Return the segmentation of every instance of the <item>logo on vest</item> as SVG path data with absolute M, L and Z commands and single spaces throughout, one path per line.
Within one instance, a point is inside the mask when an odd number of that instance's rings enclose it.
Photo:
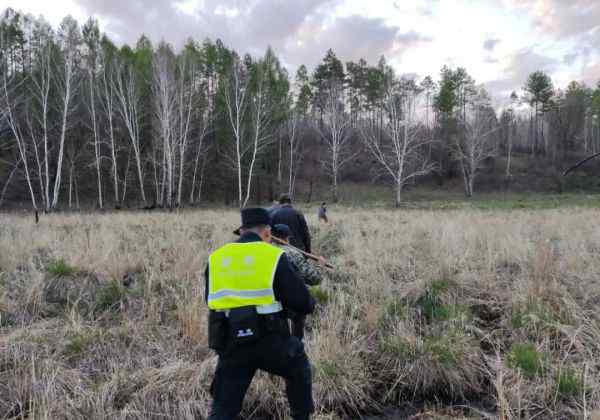
M 245 265 L 250 266 L 255 264 L 255 260 L 254 257 L 250 256 L 246 256 L 245 258 L 244 256 L 244 263 Z
M 223 259 L 221 263 L 222 267 L 223 268 L 228 268 L 232 263 L 232 258 L 230 257 L 226 257 L 224 258 Z
M 252 329 L 244 329 L 246 330 L 241 329 L 243 330 L 238 330 L 237 334 L 237 338 L 239 338 L 250 337 L 254 335 Z

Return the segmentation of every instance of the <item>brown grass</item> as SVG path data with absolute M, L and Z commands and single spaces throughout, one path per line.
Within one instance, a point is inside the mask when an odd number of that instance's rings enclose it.
M 492 211 L 403 211 L 332 208 L 337 223 L 326 226 L 309 217 L 317 250 L 329 256 L 338 269 L 328 273 L 323 288 L 329 296 L 310 320 L 306 345 L 313 365 L 315 399 L 320 419 L 348 418 L 400 409 L 400 417 L 429 418 L 596 418 L 600 410 L 600 230 L 592 222 L 600 217 L 598 210 Z M 233 238 L 230 232 L 239 220 L 236 211 L 206 211 L 164 214 L 49 215 L 36 225 L 28 218 L 0 214 L 0 418 L 100 419 L 105 418 L 201 418 L 207 415 L 210 402 L 208 390 L 216 359 L 207 348 L 206 314 L 201 277 L 209 252 Z M 286 417 L 287 409 L 282 381 L 262 374 L 256 378 L 245 400 L 246 417 Z

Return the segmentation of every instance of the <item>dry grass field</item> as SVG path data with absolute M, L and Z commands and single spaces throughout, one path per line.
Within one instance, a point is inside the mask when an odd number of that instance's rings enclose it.
M 320 305 L 308 324 L 307 347 L 314 369 L 314 393 L 320 419 L 355 418 L 362 416 L 430 418 L 570 419 L 597 418 L 600 408 L 600 223 L 600 210 L 575 208 L 531 211 L 459 210 L 387 210 L 331 208 L 334 224 L 320 226 L 310 217 L 316 250 L 329 257 L 338 269 L 328 272 L 323 285 L 312 290 Z M 0 214 L 0 419 L 193 419 L 206 417 L 209 405 L 208 389 L 216 360 L 207 347 L 203 285 L 199 278 L 210 251 L 233 238 L 231 231 L 240 220 L 237 211 L 202 210 L 178 213 L 128 213 L 93 215 L 49 215 L 36 226 L 31 218 Z M 284 418 L 287 410 L 281 381 L 264 375 L 256 378 L 246 400 L 245 415 L 254 418 Z

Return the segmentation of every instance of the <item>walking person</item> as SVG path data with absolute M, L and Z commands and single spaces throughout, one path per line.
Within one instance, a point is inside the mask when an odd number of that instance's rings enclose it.
M 326 204 L 324 201 L 319 208 L 318 207 L 317 214 L 318 220 L 324 222 L 324 223 L 328 223 L 328 219 L 327 212 Z
M 272 234 L 286 243 L 278 245 L 286 254 L 290 262 L 297 271 L 300 278 L 309 286 L 315 286 L 320 284 L 322 280 L 322 274 L 320 270 L 303 256 L 295 247 L 291 246 L 289 242 L 291 235 L 291 231 L 287 225 L 279 224 L 273 226 Z M 304 331 L 306 316 L 302 314 L 298 314 L 288 311 L 288 315 L 292 323 L 292 334 L 301 340 L 304 338 Z M 320 267 L 324 267 L 326 263 L 324 258 L 320 257 L 318 263 Z
M 311 239 L 307 223 L 303 214 L 292 206 L 292 201 L 289 195 L 283 194 L 279 199 L 280 207 L 271 214 L 273 225 L 278 224 L 287 225 L 291 232 L 291 236 L 290 243 L 297 248 L 306 252 L 311 253 Z
M 206 290 L 205 296 L 209 309 L 209 347 L 217 352 L 219 358 L 211 390 L 213 398 L 210 420 L 233 420 L 239 415 L 246 392 L 257 369 L 285 378 L 286 390 L 292 418 L 296 420 L 307 420 L 313 411 L 311 367 L 301 340 L 291 335 L 285 314 L 287 309 L 303 315 L 311 314 L 315 304 L 304 282 L 300 279 L 284 251 L 270 244 L 271 238 L 270 218 L 267 210 L 260 208 L 242 209 L 242 225 L 239 231 L 241 236 L 237 242 L 224 245 L 211 254 L 205 274 Z

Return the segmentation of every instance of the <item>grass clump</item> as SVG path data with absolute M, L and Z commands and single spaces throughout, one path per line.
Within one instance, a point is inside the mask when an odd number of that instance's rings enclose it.
M 64 258 L 62 258 L 55 260 L 50 263 L 47 268 L 48 273 L 56 277 L 66 277 L 71 276 L 76 273 L 76 269 L 72 266 L 67 263 Z
M 546 304 L 538 299 L 531 298 L 525 303 L 514 307 L 510 318 L 511 326 L 516 329 L 524 328 L 530 325 L 540 324 L 545 325 L 553 324 L 561 322 L 568 323 L 568 320 L 561 320 L 559 316 Z
M 561 370 L 558 375 L 557 382 L 557 390 L 559 395 L 564 398 L 580 396 L 584 391 L 584 386 L 582 381 L 580 377 L 571 369 Z
M 63 352 L 63 355 L 68 358 L 71 359 L 78 357 L 92 344 L 94 340 L 93 336 L 87 334 L 83 334 L 79 333 L 72 336 L 67 339 Z
M 393 300 L 386 305 L 383 315 L 387 319 L 406 319 L 408 316 L 410 308 L 405 302 L 397 300 Z
M 323 288 L 319 286 L 315 286 L 310 288 L 310 292 L 314 299 L 320 304 L 326 304 L 328 303 L 330 299 L 330 295 L 328 291 Z
M 117 281 L 114 280 L 109 282 L 100 288 L 97 295 L 95 306 L 95 312 L 98 313 L 113 309 L 117 304 L 124 300 L 127 296 L 126 289 Z
M 458 304 L 448 304 L 443 302 L 442 295 L 448 291 L 452 285 L 451 281 L 443 279 L 432 282 L 430 286 L 426 289 L 424 294 L 417 300 L 416 305 L 428 322 L 437 321 L 446 321 L 456 319 L 464 320 L 470 318 L 470 310 L 466 305 Z
M 518 368 L 526 377 L 531 379 L 534 378 L 540 374 L 542 370 L 542 355 L 535 347 L 532 343 L 517 343 L 512 346 L 511 350 L 508 354 L 508 365 L 512 368 Z
M 453 368 L 457 366 L 461 357 L 461 352 L 458 346 L 454 345 L 447 337 L 431 337 L 424 340 L 423 347 L 423 351 L 428 354 L 442 366 L 446 368 Z
M 389 336 L 387 337 L 382 337 L 379 342 L 379 351 L 400 358 L 407 360 L 413 360 L 416 354 L 416 350 L 414 346 L 407 340 L 402 337 L 396 336 Z

